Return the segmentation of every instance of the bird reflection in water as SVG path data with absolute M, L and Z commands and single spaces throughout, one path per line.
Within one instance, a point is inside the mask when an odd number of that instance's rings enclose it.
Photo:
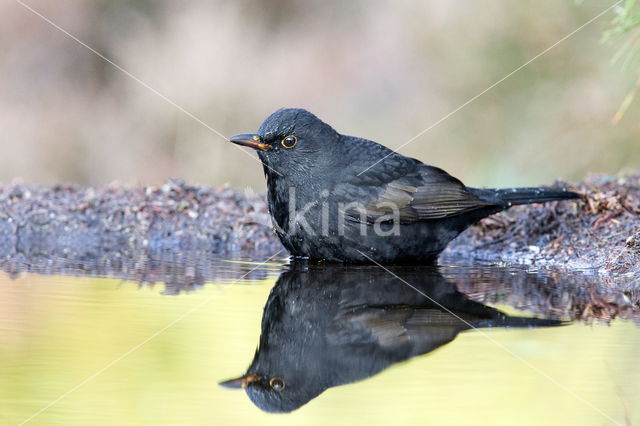
M 220 383 L 224 387 L 244 389 L 253 403 L 266 412 L 290 412 L 305 404 L 329 388 L 366 379 L 394 364 L 432 351 L 452 341 L 460 332 L 474 328 L 555 326 L 565 324 L 559 320 L 508 316 L 496 309 L 471 300 L 456 289 L 456 285 L 441 275 L 437 268 L 413 267 L 391 267 L 390 273 L 376 266 L 354 266 L 293 264 L 291 269 L 282 273 L 269 296 L 263 312 L 260 342 L 253 361 L 244 376 Z

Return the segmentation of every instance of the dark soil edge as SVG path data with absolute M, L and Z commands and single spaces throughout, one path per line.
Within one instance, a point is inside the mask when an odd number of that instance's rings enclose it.
M 212 188 L 190 185 L 178 180 L 171 180 L 162 185 L 134 188 L 113 185 L 102 188 L 86 188 L 75 185 L 40 186 L 13 184 L 0 186 L 0 258 L 9 259 L 18 255 L 28 258 L 34 254 L 55 257 L 92 258 L 105 252 L 168 251 L 202 250 L 226 254 L 241 252 L 262 255 L 279 251 L 282 247 L 274 234 L 263 196 L 231 188 Z M 515 207 L 486 219 L 472 227 L 451 243 L 443 255 L 493 262 L 579 269 L 590 269 L 619 276 L 640 276 L 640 172 L 624 177 L 592 176 L 575 186 L 558 181 L 555 186 L 568 188 L 584 195 L 584 199 Z

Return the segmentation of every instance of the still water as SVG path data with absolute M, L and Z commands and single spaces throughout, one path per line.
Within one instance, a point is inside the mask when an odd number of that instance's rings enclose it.
M 201 253 L 153 258 L 147 256 L 81 261 L 42 258 L 2 264 L 0 310 L 0 424 L 67 425 L 196 425 L 228 423 L 288 425 L 314 424 L 553 425 L 640 424 L 640 373 L 637 367 L 640 351 L 640 312 L 637 289 L 615 287 L 588 272 L 564 273 L 491 265 L 467 265 L 450 261 L 438 268 L 310 265 L 288 264 L 285 258 L 223 260 Z M 284 415 L 264 411 L 291 411 Z M 224 387 L 217 383 L 235 378 Z

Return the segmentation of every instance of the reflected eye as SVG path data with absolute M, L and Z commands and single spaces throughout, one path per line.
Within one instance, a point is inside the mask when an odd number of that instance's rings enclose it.
M 282 139 L 281 144 L 283 147 L 288 149 L 292 148 L 296 145 L 298 141 L 296 136 L 290 135 Z
M 270 379 L 269 384 L 272 389 L 276 391 L 281 391 L 285 388 L 285 384 L 284 380 L 278 377 L 274 377 Z M 284 139 L 283 142 L 284 144 Z

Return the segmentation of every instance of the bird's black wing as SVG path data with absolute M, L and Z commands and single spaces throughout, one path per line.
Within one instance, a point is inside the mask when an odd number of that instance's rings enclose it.
M 434 308 L 418 308 L 404 305 L 380 307 L 367 307 L 340 315 L 340 327 L 331 334 L 331 340 L 335 343 L 354 345 L 374 345 L 382 349 L 394 351 L 404 347 L 408 348 L 412 356 L 427 353 L 453 340 L 460 331 L 466 330 L 471 327 L 456 315 Z M 473 321 L 471 317 L 464 321 Z
M 345 213 L 351 219 L 371 223 L 387 217 L 391 220 L 398 214 L 402 224 L 450 217 L 495 204 L 480 198 L 466 188 L 464 184 L 441 169 L 424 164 L 416 160 L 393 153 L 367 171 L 366 168 L 373 162 L 368 158 L 368 164 L 363 167 L 364 172 L 345 179 L 335 189 L 335 193 L 346 203 Z

